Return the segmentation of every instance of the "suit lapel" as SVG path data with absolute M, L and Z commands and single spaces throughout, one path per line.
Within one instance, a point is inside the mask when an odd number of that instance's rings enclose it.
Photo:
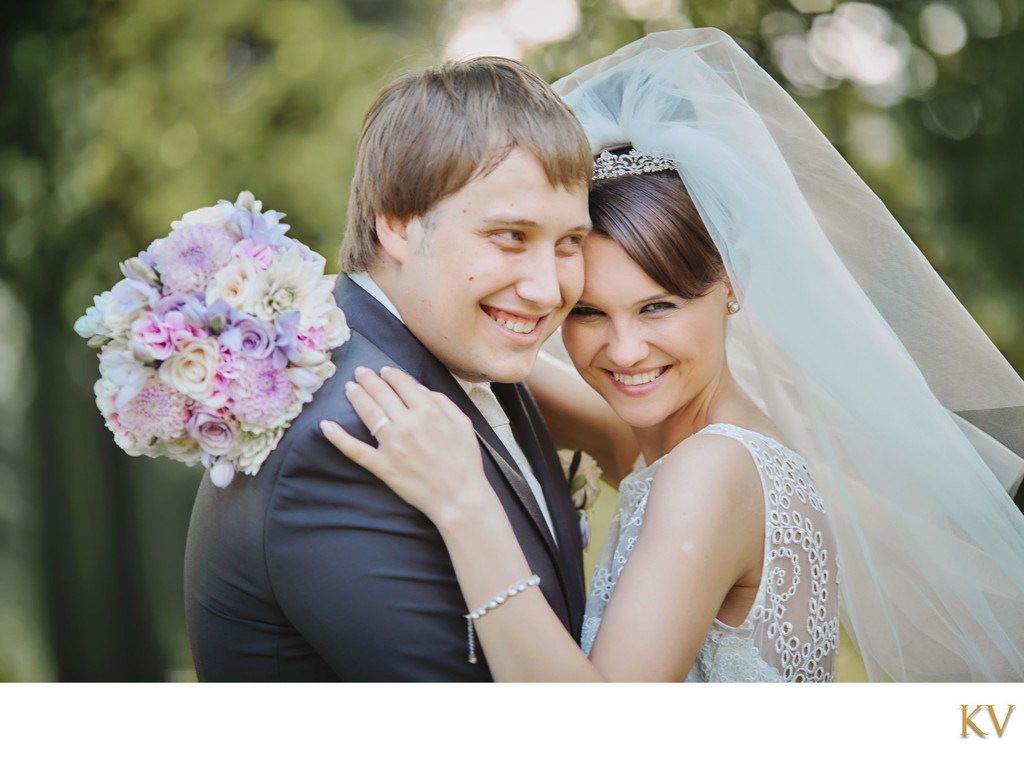
M 501 474 L 511 495 L 529 517 L 559 569 L 565 564 L 564 550 L 555 544 L 531 489 L 501 441 L 448 369 L 422 345 L 416 337 L 378 301 L 342 273 L 335 286 L 335 299 L 344 312 L 350 328 L 360 333 L 387 353 L 397 365 L 427 387 L 440 392 L 451 398 L 471 420 L 485 455 Z M 566 490 L 553 488 L 548 478 L 542 478 L 531 455 L 537 447 L 533 431 L 525 441 L 517 438 L 534 468 L 546 498 Z M 506 409 L 514 432 L 522 429 L 523 412 L 521 400 L 517 399 Z M 555 522 L 560 544 L 564 543 L 559 524 Z
M 516 437 L 523 449 L 543 490 L 557 538 L 557 550 L 561 561 L 563 590 L 570 604 L 571 620 L 582 620 L 584 598 L 583 591 L 582 540 L 578 519 L 558 457 L 529 392 L 523 385 L 491 384 L 510 420 Z

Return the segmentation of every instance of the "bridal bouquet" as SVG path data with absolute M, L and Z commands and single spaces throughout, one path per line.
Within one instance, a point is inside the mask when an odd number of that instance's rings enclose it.
M 234 204 L 222 200 L 215 206 L 193 210 L 171 225 L 172 233 L 151 243 L 147 250 L 119 265 L 124 278 L 111 289 L 94 298 L 94 304 L 75 322 L 75 331 L 99 351 L 100 378 L 95 385 L 97 404 L 118 445 L 130 455 L 163 456 L 192 465 L 201 461 L 218 487 L 229 485 L 236 471 L 255 475 L 307 401 L 335 371 L 329 352 L 349 339 L 347 323 L 333 296 L 334 276 L 324 275 L 325 259 L 300 242 L 286 237 L 281 212 L 262 210 L 262 204 L 246 190 Z

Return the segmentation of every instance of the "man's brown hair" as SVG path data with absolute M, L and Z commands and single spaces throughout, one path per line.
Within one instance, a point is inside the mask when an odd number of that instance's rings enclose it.
M 593 161 L 583 129 L 571 111 L 539 76 L 518 62 L 496 57 L 459 60 L 402 75 L 385 87 L 367 113 L 359 141 L 349 203 L 347 226 L 340 256 L 340 268 L 347 272 L 365 271 L 380 253 L 374 220 L 379 213 L 403 220 L 425 216 L 434 205 L 475 179 L 492 171 L 517 147 L 537 157 L 553 187 L 589 188 Z

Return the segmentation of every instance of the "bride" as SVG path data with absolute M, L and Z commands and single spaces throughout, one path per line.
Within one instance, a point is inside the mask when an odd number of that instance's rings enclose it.
M 585 289 L 562 330 L 565 346 L 579 374 L 603 401 L 554 365 L 539 366 L 530 382 L 559 442 L 592 450 L 610 474 L 625 473 L 638 448 L 640 456 L 620 487 L 620 513 L 593 581 L 580 649 L 547 607 L 482 469 L 472 428 L 448 400 L 427 391 L 398 369 L 358 372 L 348 396 L 368 427 L 388 416 L 374 449 L 327 423 L 323 431 L 342 452 L 375 474 L 434 521 L 446 542 L 467 604 L 470 656 L 477 636 L 497 680 L 831 680 L 841 613 L 873 680 L 1022 680 L 1024 674 L 1024 521 L 1007 494 L 1020 486 L 1024 385 L 945 287 L 888 213 L 783 91 L 729 37 L 712 29 L 652 34 L 555 84 L 582 121 L 597 155 L 590 209 L 595 231 L 584 244 Z

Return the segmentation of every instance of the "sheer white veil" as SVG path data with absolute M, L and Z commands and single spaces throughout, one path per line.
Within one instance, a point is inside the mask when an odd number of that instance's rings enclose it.
M 594 151 L 629 144 L 644 152 L 673 160 L 719 250 L 744 309 L 730 320 L 729 363 L 734 375 L 808 461 L 833 517 L 838 538 L 843 622 L 861 651 L 870 680 L 921 681 L 1024 680 L 1024 519 L 1010 498 L 1024 475 L 1024 384 L 952 294 L 892 216 L 782 88 L 722 31 L 700 28 L 653 34 L 585 67 L 553 85 L 583 122 Z

